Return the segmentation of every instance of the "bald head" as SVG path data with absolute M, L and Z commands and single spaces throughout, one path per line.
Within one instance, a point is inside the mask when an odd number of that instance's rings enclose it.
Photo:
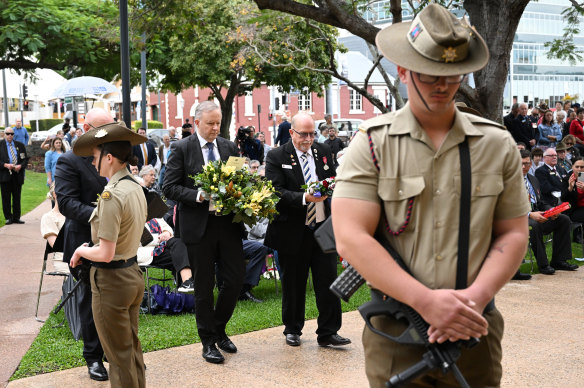
M 85 122 L 83 128 L 85 132 L 94 127 L 98 127 L 107 124 L 115 122 L 112 117 L 108 112 L 101 108 L 93 108 L 87 112 L 85 118 Z

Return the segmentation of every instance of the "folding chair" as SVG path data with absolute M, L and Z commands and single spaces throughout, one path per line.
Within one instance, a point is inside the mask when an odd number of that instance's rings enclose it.
M 47 261 L 49 256 L 52 252 L 53 256 L 57 251 L 55 247 L 59 248 L 56 240 L 52 248 L 47 241 L 44 254 L 40 280 L 39 285 L 37 296 L 37 301 L 35 313 L 35 319 L 39 322 L 44 323 L 45 321 L 38 318 L 38 312 L 43 281 L 44 275 L 55 276 L 63 276 L 63 283 L 69 275 L 68 273 L 56 272 L 46 272 Z M 62 234 L 59 232 L 59 236 Z M 60 238 L 58 237 L 57 240 Z
M 177 284 L 176 277 L 176 273 L 172 270 L 168 268 L 159 267 L 150 265 L 140 265 L 140 269 L 144 272 L 144 276 L 146 285 L 147 305 L 147 312 L 151 314 L 151 293 L 150 280 L 158 281 L 162 282 L 164 288 L 167 281 L 173 281 L 176 286 L 176 282 Z M 158 278 L 150 276 L 149 271 L 150 268 L 162 269 L 163 273 L 162 274 L 162 278 Z M 171 272 L 172 277 L 167 277 L 167 271 Z

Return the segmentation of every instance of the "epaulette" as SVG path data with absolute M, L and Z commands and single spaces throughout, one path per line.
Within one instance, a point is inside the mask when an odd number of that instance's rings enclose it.
M 367 120 L 361 123 L 358 127 L 359 131 L 366 133 L 369 130 L 378 127 L 391 125 L 393 118 L 395 114 L 394 112 L 390 112 L 375 117 Z
M 485 118 L 473 114 L 462 112 L 458 112 L 464 114 L 468 120 L 472 123 L 476 125 L 488 125 L 496 127 L 499 129 L 506 130 L 506 127 L 505 127 L 501 124 Z

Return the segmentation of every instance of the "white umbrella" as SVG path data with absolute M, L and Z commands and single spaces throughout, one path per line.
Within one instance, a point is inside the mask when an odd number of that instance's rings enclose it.
M 67 81 L 55 90 L 52 94 L 55 97 L 61 98 L 73 96 L 83 96 L 88 94 L 101 95 L 117 92 L 119 93 L 119 91 L 115 86 L 103 79 L 89 76 L 84 76 L 71 79 Z

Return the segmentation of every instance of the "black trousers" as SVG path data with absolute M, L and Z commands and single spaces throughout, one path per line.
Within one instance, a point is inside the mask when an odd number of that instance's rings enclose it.
M 168 240 L 164 250 L 160 255 L 154 256 L 150 265 L 160 268 L 167 269 L 178 273 L 183 269 L 190 266 L 186 245 L 178 238 L 173 237 Z M 188 279 L 181 279 L 180 282 L 183 282 Z
M 543 238 L 544 234 L 553 233 L 552 250 L 552 264 L 564 262 L 572 257 L 570 229 L 570 218 L 564 214 L 560 214 L 558 218 L 554 219 L 550 219 L 542 224 L 529 218 L 530 234 L 530 243 L 535 255 L 538 266 L 541 269 L 549 264 L 545 249 Z
M 194 279 L 195 299 L 195 313 L 198 331 L 201 341 L 205 345 L 212 344 L 225 334 L 225 327 L 232 315 L 242 286 L 245 273 L 240 225 L 232 222 L 232 217 L 209 215 L 205 234 L 199 244 L 186 244 Z M 215 260 L 221 269 L 223 282 L 219 289 L 216 303 L 214 304 L 213 290 L 215 283 Z
M 282 317 L 285 327 L 284 334 L 302 334 L 302 329 L 304 325 L 306 290 L 309 268 L 312 272 L 312 278 L 318 312 L 316 335 L 320 338 L 337 333 L 341 326 L 342 320 L 341 300 L 328 289 L 337 276 L 337 269 L 336 254 L 324 254 L 314 239 L 313 230 L 305 226 L 302 241 L 298 243 L 302 247 L 300 252 L 294 254 L 278 251 L 280 266 L 282 271 L 281 276 L 283 294 L 282 299 Z
M 92 309 L 92 299 L 91 284 L 87 281 L 82 281 L 76 292 L 79 293 L 78 306 L 83 344 L 83 356 L 87 363 L 91 362 L 103 360 L 104 352 L 98 336 L 96 327 L 94 321 Z M 76 268 L 71 268 L 71 271 L 75 278 L 78 279 Z
M 2 200 L 3 213 L 6 220 L 19 220 L 21 215 L 21 191 L 22 185 L 18 181 L 19 179 L 18 174 L 14 173 L 10 175 L 10 179 L 8 182 L 0 183 L 0 188 Z

